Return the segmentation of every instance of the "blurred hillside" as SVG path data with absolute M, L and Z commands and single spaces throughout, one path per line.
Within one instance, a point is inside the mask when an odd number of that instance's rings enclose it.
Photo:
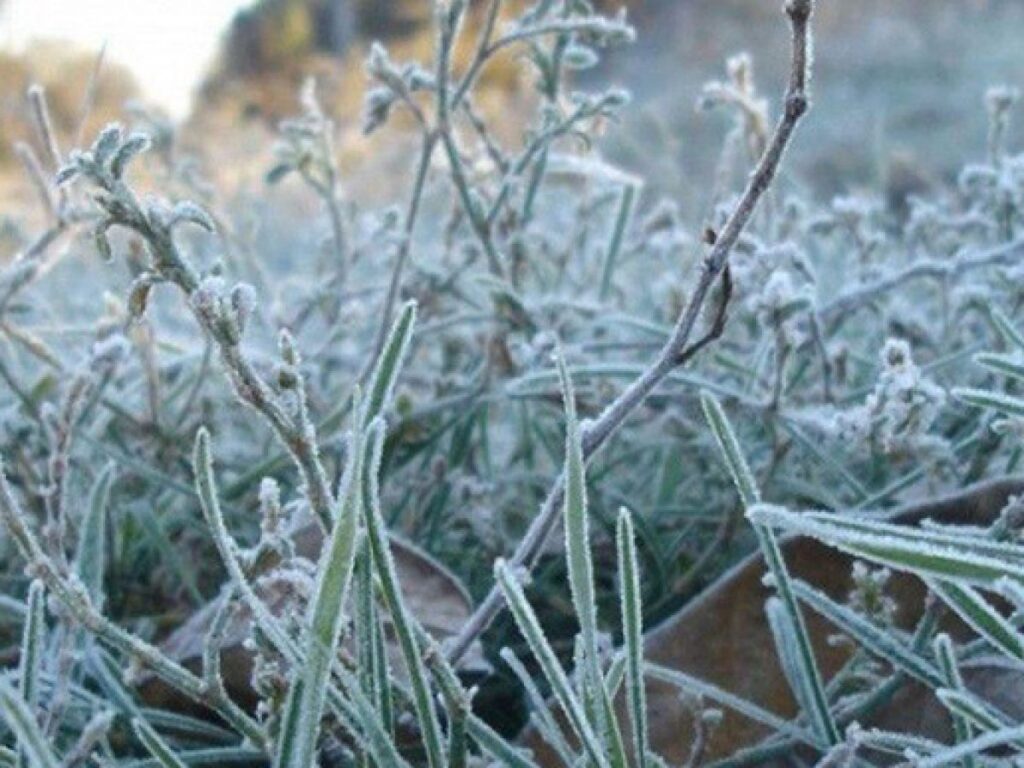
M 997 83 L 1024 88 L 1024 61 L 1019 34 L 1024 27 L 1024 2 L 1009 0 L 823 0 L 816 11 L 814 112 L 804 125 L 789 168 L 793 176 L 814 186 L 818 193 L 834 194 L 887 185 L 911 184 L 954 175 L 963 162 L 984 156 L 987 124 L 983 93 Z M 613 133 L 615 158 L 694 202 L 702 199 L 701 182 L 712 174 L 730 115 L 696 111 L 695 106 L 703 82 L 724 77 L 726 58 L 741 50 L 750 52 L 760 90 L 774 109 L 787 69 L 786 30 L 777 17 L 777 3 L 751 0 L 681 0 L 676 3 L 644 4 L 632 15 L 640 30 L 638 45 L 618 51 L 598 77 L 616 79 L 630 86 L 640 109 L 629 112 L 624 129 Z M 1021 121 L 1015 122 L 1013 142 L 1024 137 Z
M 817 22 L 816 111 L 808 122 L 795 165 L 801 177 L 828 194 L 884 183 L 926 185 L 931 178 L 951 174 L 964 160 L 983 152 L 986 120 L 981 100 L 987 86 L 1001 82 L 1024 86 L 1024 56 L 1020 53 L 1019 30 L 1024 28 L 1024 4 L 1017 0 L 828 0 L 820 5 Z M 738 51 L 750 51 L 763 95 L 773 98 L 780 90 L 786 58 L 786 31 L 774 3 L 757 0 L 635 0 L 629 12 L 639 31 L 638 44 L 620 51 L 586 78 L 623 83 L 633 91 L 640 108 L 630 111 L 625 131 L 616 131 L 607 150 L 621 162 L 676 195 L 698 202 L 701 188 L 689 180 L 709 178 L 730 116 L 695 112 L 694 105 L 704 82 L 722 77 L 725 59 Z M 221 55 L 202 88 L 193 123 L 208 133 L 253 120 L 268 129 L 295 110 L 298 86 L 308 74 L 317 74 L 325 101 L 355 140 L 364 84 L 361 66 L 368 40 L 387 39 L 397 58 L 429 58 L 432 41 L 423 30 L 431 5 L 423 0 L 262 0 L 238 14 L 224 38 Z M 528 90 L 514 66 L 507 72 L 489 71 L 497 108 Z M 467 21 L 471 26 L 480 20 L 479 2 Z
M 913 189 L 952 174 L 962 162 L 982 155 L 987 127 L 982 95 L 990 84 L 1024 85 L 1024 62 L 1018 34 L 1024 26 L 1024 2 L 1016 0 L 822 0 L 817 16 L 817 53 L 814 115 L 804 126 L 792 168 L 795 176 L 825 195 L 884 185 Z M 299 87 L 309 75 L 317 76 L 322 103 L 337 118 L 343 168 L 355 186 L 369 161 L 372 166 L 364 193 L 386 195 L 381 180 L 405 171 L 407 143 L 394 127 L 368 142 L 360 134 L 360 115 L 366 84 L 362 65 L 371 40 L 385 39 L 396 59 L 429 60 L 433 41 L 425 29 L 432 3 L 427 0 L 256 0 L 243 6 L 223 32 L 218 55 L 201 83 L 183 137 L 219 174 L 242 184 L 257 183 L 266 167 L 278 121 L 297 112 Z M 581 74 L 581 88 L 592 82 L 623 84 L 633 92 L 638 107 L 627 111 L 623 128 L 610 131 L 603 152 L 694 210 L 707 203 L 703 182 L 713 173 L 731 115 L 694 110 L 703 83 L 723 76 L 725 59 L 740 50 L 751 53 L 760 90 L 773 106 L 784 75 L 787 40 L 774 0 L 630 0 L 630 17 L 639 29 L 638 44 L 614 52 L 599 68 Z M 24 87 L 35 79 L 48 85 L 60 134 L 72 141 L 96 57 L 58 43 L 44 43 L 19 56 L 0 54 L 0 164 L 9 164 L 11 144 L 26 134 Z M 486 70 L 483 109 L 506 115 L 504 140 L 516 142 L 523 127 L 515 119 L 531 96 L 529 76 L 509 57 Z M 124 102 L 139 95 L 130 71 L 109 60 L 102 70 L 85 135 L 122 112 Z M 481 22 L 482 1 L 476 0 L 466 22 L 470 30 Z M 468 34 L 460 54 L 464 60 L 474 35 Z M 623 0 L 603 0 L 606 10 L 614 10 Z M 511 10 L 527 0 L 505 0 Z
M 29 129 L 27 91 L 30 84 L 37 83 L 45 87 L 55 127 L 60 136 L 71 137 L 80 132 L 88 138 L 109 121 L 121 118 L 126 103 L 138 97 L 140 89 L 128 69 L 105 61 L 100 75 L 94 79 L 97 63 L 97 53 L 78 50 L 63 43 L 54 41 L 35 44 L 23 56 L 0 52 L 0 166 L 7 165 L 13 160 L 13 147 L 17 141 L 34 141 L 34 133 Z

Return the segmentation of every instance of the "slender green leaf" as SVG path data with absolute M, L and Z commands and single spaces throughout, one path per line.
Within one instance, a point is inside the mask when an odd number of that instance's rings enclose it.
M 317 741 L 331 667 L 335 659 L 357 545 L 358 522 L 362 504 L 362 463 L 364 459 L 363 435 L 357 426 L 349 441 L 348 462 L 339 495 L 339 506 L 331 533 L 320 556 L 317 578 L 303 643 L 302 664 L 290 688 L 283 718 L 284 724 L 275 760 L 276 768 L 310 768 L 315 765 Z
M 705 417 L 708 423 L 745 508 L 749 508 L 761 501 L 756 481 L 744 457 L 739 443 L 723 409 L 717 398 L 707 392 L 701 392 L 700 398 Z
M 601 768 L 608 768 L 608 763 L 602 745 L 593 730 L 581 703 L 573 691 L 572 687 L 553 650 L 548 642 L 533 610 L 526 598 L 521 587 L 502 559 L 495 564 L 495 577 L 515 622 L 531 649 L 553 691 L 590 759 Z
M 1018 417 L 1024 417 L 1024 400 L 1001 393 L 973 388 L 953 388 L 952 393 L 955 398 L 975 407 L 992 409 L 1005 414 Z
M 186 763 L 181 760 L 157 732 L 144 720 L 137 718 L 132 720 L 132 725 L 136 734 L 147 750 L 159 763 L 164 768 L 187 768 Z
M 391 617 L 410 680 L 415 708 L 431 768 L 443 768 L 443 751 L 440 725 L 419 645 L 415 636 L 412 618 L 404 600 L 395 565 L 387 538 L 386 527 L 380 505 L 378 479 L 384 432 L 383 423 L 378 416 L 368 429 L 367 456 L 361 476 L 364 489 L 364 520 L 372 556 L 381 583 L 384 599 Z
M 987 732 L 996 731 L 1013 725 L 1012 721 L 1005 715 L 977 697 L 964 690 L 945 688 L 940 688 L 935 691 L 936 696 L 953 714 L 963 718 L 980 731 Z M 1017 744 L 1020 749 L 1024 750 L 1024 739 Z
M 391 329 L 368 385 L 363 411 L 361 427 L 365 430 L 369 428 L 370 423 L 387 409 L 412 336 L 416 318 L 416 303 L 411 301 L 403 305 L 398 318 Z
M 626 230 L 633 212 L 637 190 L 636 186 L 630 183 L 625 185 L 622 189 L 619 199 L 618 211 L 605 257 L 599 292 L 599 298 L 603 301 L 607 299 L 610 293 L 615 270 L 625 237 Z
M 676 686 L 691 695 L 698 696 L 739 714 L 766 727 L 776 733 L 790 737 L 803 744 L 817 748 L 822 746 L 817 736 L 741 697 L 724 690 L 719 687 L 678 670 L 662 666 L 649 661 L 645 663 L 646 676 Z
M 40 678 L 46 638 L 45 605 L 45 587 L 41 580 L 33 580 L 30 585 L 27 599 L 26 620 L 23 627 L 18 669 L 19 693 L 28 710 L 34 714 L 37 710 L 40 687 Z M 19 750 L 17 761 L 19 767 L 25 764 L 27 753 L 23 750 Z
M 637 768 L 645 768 L 647 763 L 648 741 L 647 706 L 643 670 L 642 605 L 639 567 L 631 516 L 627 509 L 621 508 L 617 528 L 617 545 L 623 637 L 626 656 L 626 669 L 627 693 L 633 735 L 634 763 Z
M 960 674 L 953 643 L 947 634 L 942 633 L 935 637 L 933 645 L 934 652 L 940 666 L 947 685 L 956 690 L 964 690 L 963 680 Z M 954 733 L 957 743 L 963 743 L 970 740 L 972 736 L 972 729 L 969 719 L 952 710 L 951 711 L 954 728 Z M 974 768 L 975 764 L 973 757 L 966 757 L 963 762 L 964 768 Z
M 1024 660 L 1024 638 L 1012 624 L 971 587 L 946 581 L 928 581 L 928 586 L 937 595 L 973 629 L 997 649 L 1017 660 Z
M 983 734 L 971 740 L 950 748 L 945 749 L 915 762 L 915 768 L 938 768 L 959 763 L 968 757 L 982 754 L 989 750 L 1009 744 L 1017 743 L 1024 738 L 1024 726 L 1018 725 Z
M 1024 567 L 1015 562 L 991 554 L 1006 545 L 984 542 L 991 550 L 982 555 L 973 550 L 967 534 L 961 537 L 960 545 L 939 543 L 937 537 L 922 529 L 876 523 L 857 524 L 842 516 L 826 513 L 794 513 L 781 507 L 761 504 L 750 509 L 747 514 L 754 523 L 786 529 L 813 538 L 856 556 L 900 570 L 910 571 L 926 578 L 949 580 L 992 588 L 1002 578 L 1024 581 Z
M 531 720 L 540 735 L 554 750 L 565 765 L 571 765 L 576 761 L 571 748 L 553 714 L 549 703 L 541 693 L 530 673 L 510 648 L 502 648 L 499 654 L 502 659 L 509 667 L 522 686 L 529 704 L 532 709 Z
M 786 565 L 772 528 L 754 522 L 755 533 L 778 594 L 789 617 L 787 621 L 792 630 L 792 637 L 798 652 L 792 659 L 791 671 L 799 677 L 798 685 L 806 694 L 803 701 L 808 707 L 807 714 L 824 743 L 829 746 L 839 743 L 840 735 L 831 713 L 823 681 L 815 659 L 805 622 L 794 594 Z M 744 457 L 737 438 L 720 403 L 712 394 L 701 392 L 701 401 L 706 418 L 747 511 L 759 506 L 760 496 L 755 479 Z
M 28 756 L 30 763 L 36 768 L 59 768 L 60 762 L 51 749 L 48 738 L 41 729 L 34 714 L 6 675 L 0 675 L 0 719 L 4 720 L 16 737 L 18 746 Z
M 75 568 L 78 576 L 96 607 L 101 609 L 104 599 L 104 590 L 103 583 L 106 561 L 106 539 L 108 507 L 111 488 L 115 475 L 115 465 L 111 461 L 103 469 L 92 486 L 89 496 L 85 515 L 80 529 L 75 559 Z
M 983 367 L 1019 380 L 1024 380 L 1024 360 L 1019 353 L 1012 355 L 984 352 L 974 356 L 974 362 Z
M 1017 329 L 1013 321 L 997 306 L 993 302 L 988 309 L 990 317 L 997 330 L 1006 342 L 1024 352 L 1024 338 Z
M 37 705 L 39 696 L 39 682 L 46 637 L 45 606 L 45 588 L 41 580 L 33 580 L 30 585 L 27 600 L 27 615 L 23 629 L 18 671 L 19 691 L 26 705 L 33 711 Z
M 944 684 L 944 680 L 938 669 L 890 633 L 844 605 L 835 602 L 821 592 L 803 582 L 793 579 L 794 595 L 816 612 L 833 624 L 865 650 L 885 660 L 925 685 L 933 688 Z
M 604 686 L 597 643 L 597 616 L 592 557 L 590 548 L 584 460 L 573 387 L 563 356 L 559 351 L 557 361 L 566 417 L 565 479 L 565 493 L 563 515 L 567 567 L 571 594 L 582 641 L 582 662 L 585 678 L 587 695 L 584 700 L 592 702 L 598 731 L 604 735 L 611 724 L 606 722 L 600 700 Z

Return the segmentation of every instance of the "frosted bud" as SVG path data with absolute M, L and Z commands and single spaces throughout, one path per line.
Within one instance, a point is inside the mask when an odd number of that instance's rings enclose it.
M 282 329 L 279 335 L 279 348 L 282 359 L 288 366 L 297 367 L 301 364 L 301 357 L 298 350 L 293 335 L 286 329 Z
M 91 351 L 92 363 L 94 367 L 101 367 L 114 366 L 129 355 L 130 345 L 127 339 L 121 333 L 116 333 L 95 342 Z
M 211 276 L 203 279 L 190 297 L 190 303 L 205 325 L 212 328 L 220 321 L 222 314 L 221 303 L 225 286 L 224 280 L 216 276 Z
M 282 511 L 280 497 L 280 489 L 278 483 L 272 478 L 262 478 L 259 489 L 259 500 L 262 524 L 262 528 L 265 533 L 273 533 L 279 528 L 282 518 Z
M 139 322 L 144 317 L 148 304 L 152 288 L 156 281 L 156 276 L 151 273 L 145 273 L 134 280 L 130 288 L 128 298 L 128 314 L 131 322 Z
M 102 130 L 95 141 L 91 149 L 97 163 L 102 165 L 106 163 L 121 144 L 123 136 L 123 127 L 118 123 L 111 123 Z
M 888 338 L 886 341 L 881 354 L 882 361 L 886 368 L 892 369 L 906 367 L 911 360 L 911 353 L 909 344 L 903 339 Z
M 999 115 L 1009 110 L 1020 99 L 1020 92 L 1017 88 L 1004 85 L 990 87 L 986 92 L 985 97 L 986 106 L 990 114 L 995 115 Z
M 244 333 L 250 319 L 257 305 L 257 298 L 255 289 L 247 283 L 238 283 L 232 290 L 230 296 L 230 304 L 240 333 Z

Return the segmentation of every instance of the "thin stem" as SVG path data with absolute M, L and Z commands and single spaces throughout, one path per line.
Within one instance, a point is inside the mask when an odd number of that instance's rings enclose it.
M 792 31 L 791 75 L 784 101 L 784 110 L 770 142 L 715 243 L 706 257 L 698 283 L 684 312 L 680 315 L 670 337 L 652 364 L 617 397 L 583 433 L 583 454 L 585 460 L 592 456 L 688 354 L 688 343 L 713 285 L 726 268 L 730 253 L 750 220 L 760 200 L 772 183 L 795 128 L 809 106 L 807 87 L 809 75 L 809 24 L 813 2 L 809 0 L 791 0 L 786 7 Z M 530 567 L 558 521 L 565 479 L 563 473 L 554 483 L 539 512 L 509 560 L 510 569 Z M 500 588 L 494 586 L 447 647 L 448 658 L 454 661 L 463 656 L 475 638 L 486 629 L 503 605 Z M 705 336 L 696 346 L 707 343 Z
M 0 465 L 0 516 L 33 574 L 45 584 L 49 592 L 59 600 L 77 622 L 103 642 L 154 671 L 160 678 L 192 700 L 207 705 L 223 716 L 230 725 L 256 745 L 266 747 L 266 737 L 260 726 L 232 701 L 204 685 L 202 680 L 169 658 L 158 649 L 115 624 L 98 611 L 82 585 L 63 576 L 55 563 L 44 551 L 35 535 L 31 530 Z
M 395 307 L 399 297 L 403 272 L 411 249 L 412 237 L 419 214 L 431 160 L 437 143 L 437 135 L 431 131 L 424 133 L 416 175 L 405 218 L 403 235 L 399 246 L 395 265 L 392 272 L 372 355 L 368 357 L 367 366 L 360 376 L 360 380 L 364 379 L 374 367 L 384 347 L 391 325 Z

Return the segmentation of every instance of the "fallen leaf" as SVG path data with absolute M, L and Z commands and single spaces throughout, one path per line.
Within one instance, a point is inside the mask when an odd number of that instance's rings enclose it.
M 759 553 L 744 559 L 676 614 L 645 635 L 646 659 L 704 680 L 788 719 L 798 710 L 776 657 L 773 638 L 764 615 L 764 602 L 773 592 L 762 583 L 766 568 Z M 1010 495 L 1024 492 L 1024 478 L 1006 478 L 974 486 L 947 497 L 908 505 L 885 514 L 887 518 L 910 525 L 928 519 L 947 524 L 983 526 L 994 521 Z M 694 738 L 693 713 L 678 687 L 650 680 L 647 689 L 651 748 L 672 764 L 686 764 Z M 907 684 L 862 725 L 920 734 L 947 741 L 951 735 L 950 719 L 944 707 L 924 687 Z M 789 572 L 839 601 L 845 601 L 852 587 L 850 557 L 808 538 L 785 538 L 781 543 Z M 1016 718 L 1024 719 L 1024 673 L 976 665 L 963 670 L 966 685 Z M 706 760 L 721 759 L 756 744 L 770 733 L 766 728 L 727 710 L 720 726 L 711 733 L 704 756 Z M 837 632 L 835 627 L 803 607 L 819 667 L 828 681 L 851 656 L 849 645 L 828 642 Z M 921 616 L 926 593 L 919 579 L 894 572 L 885 590 L 899 605 L 896 623 L 903 628 L 911 628 Z M 520 741 L 535 751 L 539 764 L 545 768 L 562 764 L 535 731 L 527 728 Z M 970 637 L 967 628 L 947 616 L 943 627 L 955 637 Z M 621 695 L 616 703 L 623 724 L 628 721 Z
M 473 607 L 469 596 L 457 578 L 443 566 L 414 545 L 392 536 L 390 544 L 406 604 L 414 616 L 435 639 L 442 641 L 456 632 L 470 615 Z M 247 708 L 255 707 L 257 700 L 251 685 L 253 653 L 243 646 L 250 633 L 250 622 L 245 612 L 236 611 L 228 621 L 221 650 L 221 668 L 226 689 L 231 697 Z M 174 660 L 193 670 L 199 670 L 204 644 L 210 625 L 225 598 L 219 597 L 200 609 L 162 643 L 161 650 Z M 139 681 L 141 693 L 147 704 L 177 710 L 196 710 L 194 705 L 153 675 L 145 674 Z M 297 555 L 315 562 L 323 543 L 323 532 L 319 524 L 311 523 L 301 527 L 292 535 Z M 277 614 L 293 605 L 279 589 L 262 589 L 259 594 L 271 612 Z M 404 664 L 397 643 L 386 626 L 388 652 L 392 668 L 400 677 L 404 672 Z M 487 666 L 478 642 L 469 653 L 467 670 L 485 670 Z

